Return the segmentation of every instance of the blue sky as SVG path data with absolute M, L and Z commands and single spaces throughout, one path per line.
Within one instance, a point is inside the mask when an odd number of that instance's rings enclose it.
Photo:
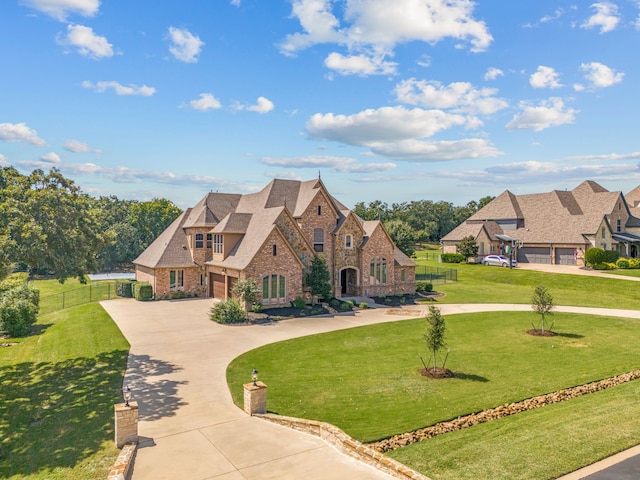
M 424 199 L 462 204 L 508 190 L 518 194 L 570 189 L 591 178 L 610 190 L 627 192 L 640 184 L 639 108 L 640 104 L 640 0 L 588 2 L 551 1 L 377 0 L 107 0 L 6 0 L 0 3 L 0 165 L 12 165 L 25 173 L 37 168 L 58 168 L 90 194 L 142 200 L 165 196 L 183 208 L 194 205 L 207 191 L 247 193 L 258 190 L 273 178 L 310 179 L 320 174 L 333 195 L 349 206 L 378 199 L 390 203 Z

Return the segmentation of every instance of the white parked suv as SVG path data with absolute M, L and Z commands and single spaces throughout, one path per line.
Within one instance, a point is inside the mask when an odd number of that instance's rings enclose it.
M 502 255 L 489 255 L 484 257 L 481 264 L 486 265 L 496 266 L 509 267 L 509 258 Z M 517 262 L 514 258 L 511 262 L 513 267 L 517 266 Z

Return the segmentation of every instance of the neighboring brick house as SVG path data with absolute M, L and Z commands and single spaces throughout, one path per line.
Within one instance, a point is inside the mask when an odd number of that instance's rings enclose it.
M 455 253 L 461 238 L 472 236 L 479 248 L 479 257 L 491 254 L 505 254 L 508 244 L 517 247 L 515 254 L 518 262 L 577 265 L 584 265 L 584 252 L 591 247 L 599 247 L 608 250 L 618 250 L 622 257 L 636 257 L 640 256 L 640 219 L 635 215 L 640 215 L 640 187 L 629 193 L 626 198 L 621 192 L 610 192 L 595 182 L 585 181 L 571 191 L 555 191 L 539 194 L 518 195 L 505 191 L 443 238 L 441 242 L 444 253 Z
M 311 181 L 274 180 L 260 192 L 245 195 L 209 193 L 195 206 L 186 210 L 134 261 L 137 280 L 151 282 L 156 298 L 165 298 L 180 294 L 174 292 L 225 299 L 229 296 L 234 283 L 239 279 L 254 279 L 261 289 L 263 305 L 287 305 L 297 297 L 310 297 L 304 280 L 315 255 L 322 254 L 326 260 L 330 274 L 333 293 L 337 297 L 366 295 L 375 296 L 415 292 L 415 264 L 395 246 L 380 221 L 364 221 L 330 195 L 319 178 Z

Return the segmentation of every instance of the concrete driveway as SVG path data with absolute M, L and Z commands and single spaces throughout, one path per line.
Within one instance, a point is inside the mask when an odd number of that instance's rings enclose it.
M 226 367 L 235 357 L 253 348 L 286 339 L 359 326 L 423 316 L 425 307 L 406 307 L 402 310 L 385 308 L 364 310 L 334 316 L 285 320 L 275 324 L 260 326 L 223 326 L 208 320 L 208 311 L 213 303 L 213 299 L 198 299 L 151 302 L 139 302 L 129 299 L 101 302 L 131 344 L 125 382 L 133 390 L 134 400 L 139 401 L 139 448 L 133 471 L 133 480 L 197 480 L 336 479 L 365 480 L 388 479 L 393 478 L 341 453 L 318 438 L 248 416 L 233 404 L 226 382 Z M 530 311 L 530 305 L 481 304 L 449 305 L 438 305 L 443 314 L 468 313 L 487 311 Z M 574 307 L 557 307 L 560 311 L 640 318 L 640 311 L 631 311 Z

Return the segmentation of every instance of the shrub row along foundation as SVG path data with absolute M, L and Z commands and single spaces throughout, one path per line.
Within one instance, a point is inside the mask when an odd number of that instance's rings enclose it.
M 426 428 L 394 436 L 384 440 L 367 445 L 381 453 L 398 449 L 417 442 L 431 438 L 438 435 L 467 428 L 476 425 L 537 408 L 561 402 L 584 395 L 596 392 L 635 380 L 640 379 L 640 369 L 625 374 L 548 394 L 538 396 L 518 402 L 504 405 L 491 409 L 457 418 L 453 420 L 436 424 Z

